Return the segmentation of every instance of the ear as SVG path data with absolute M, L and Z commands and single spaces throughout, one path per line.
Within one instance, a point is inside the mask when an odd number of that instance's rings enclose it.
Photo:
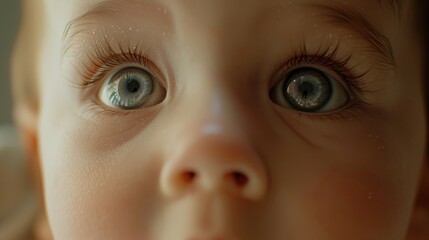
M 429 237 L 429 158 L 424 166 L 420 184 L 416 201 L 410 226 L 408 235 L 407 240 L 427 240 Z
M 40 211 L 36 217 L 34 226 L 33 227 L 33 237 L 37 240 L 49 240 L 53 239 L 46 216 L 45 211 L 43 195 L 43 190 L 42 171 L 39 152 L 38 141 L 38 119 L 37 110 L 21 103 L 22 104 L 14 107 L 14 114 L 15 122 L 17 123 L 25 154 L 28 160 L 27 164 L 38 196 L 41 207 Z
M 43 192 L 43 187 L 42 183 L 39 152 L 38 143 L 38 120 L 37 111 L 24 103 L 18 103 L 14 108 L 14 117 L 19 131 L 28 165 L 33 182 L 38 194 L 39 193 L 41 197 Z

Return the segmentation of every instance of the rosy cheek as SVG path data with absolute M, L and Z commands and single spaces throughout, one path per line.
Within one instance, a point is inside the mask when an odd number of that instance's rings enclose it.
M 314 178 L 314 181 L 307 186 L 306 191 L 303 195 L 302 208 L 306 217 L 306 221 L 314 223 L 319 230 L 330 239 L 361 239 L 365 236 L 367 237 L 386 236 L 387 229 L 392 229 L 392 222 L 394 211 L 395 193 L 394 195 L 389 185 L 378 176 L 371 174 L 364 173 L 354 170 L 349 170 L 337 169 L 322 173 Z

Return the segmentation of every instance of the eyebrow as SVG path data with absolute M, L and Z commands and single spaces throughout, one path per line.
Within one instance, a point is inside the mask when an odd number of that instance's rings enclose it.
M 355 9 L 343 5 L 329 6 L 316 4 L 315 7 L 321 10 L 322 14 L 326 16 L 329 23 L 351 30 L 356 36 L 368 43 L 368 47 L 364 50 L 373 53 L 377 56 L 378 63 L 383 63 L 391 67 L 396 67 L 396 62 L 391 43 L 387 36 L 384 35 L 373 26 L 360 12 Z M 393 10 L 396 17 L 397 13 L 399 5 L 389 5 L 392 12 Z M 393 4 L 393 2 L 400 2 L 400 0 L 377 0 L 380 2 Z

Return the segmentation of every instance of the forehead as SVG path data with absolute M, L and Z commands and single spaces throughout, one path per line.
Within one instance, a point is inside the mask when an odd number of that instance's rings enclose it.
M 381 13 L 376 10 L 381 10 L 386 13 L 399 17 L 401 15 L 404 3 L 404 0 L 332 0 L 325 1 L 315 0 L 266 0 L 262 1 L 258 0 L 201 0 L 180 0 L 178 1 L 164 0 L 79 0 L 69 1 L 65 0 L 46 0 L 52 11 L 57 12 L 62 12 L 62 18 L 73 18 L 101 4 L 108 4 L 120 8 L 127 8 L 131 10 L 137 5 L 149 7 L 165 7 L 172 11 L 184 11 L 191 10 L 208 11 L 210 12 L 216 9 L 222 9 L 223 11 L 232 10 L 238 15 L 247 10 L 260 10 L 268 8 L 274 11 L 273 7 L 278 7 L 293 8 L 315 4 L 331 5 L 336 6 L 341 5 L 356 9 L 363 12 L 374 12 Z
M 363 25 L 363 32 L 374 33 L 379 30 L 383 35 L 382 29 L 392 30 L 392 23 L 400 18 L 404 4 L 402 0 L 330 0 L 326 1 L 314 0 L 228 0 L 180 0 L 176 1 L 166 0 L 78 0 L 71 1 L 62 0 L 47 0 L 51 18 L 49 24 L 54 23 L 54 29 L 67 32 L 68 28 L 75 23 L 90 21 L 95 18 L 101 19 L 107 23 L 107 19 L 111 23 L 125 23 L 139 25 L 176 26 L 180 25 L 190 27 L 197 25 L 204 27 L 209 25 L 224 29 L 231 28 L 231 22 L 240 22 L 240 26 L 265 28 L 269 25 L 299 26 L 302 22 L 306 22 L 312 17 L 315 25 L 321 19 L 313 16 L 321 13 L 333 16 L 332 20 L 335 22 L 339 19 L 347 25 Z M 279 17 L 285 19 L 285 23 L 279 22 Z M 298 14 L 301 20 L 296 19 Z M 274 19 L 276 23 L 272 24 Z
M 369 48 L 381 54 L 383 59 L 393 59 L 389 40 L 382 35 L 389 34 L 382 29 L 391 29 L 392 22 L 400 19 L 404 3 L 400 0 L 331 0 L 327 1 L 313 0 L 208 0 L 180 0 L 176 1 L 166 0 L 76 0 L 72 1 L 62 0 L 45 0 L 52 19 L 47 22 L 55 24 L 54 28 L 64 32 L 64 40 L 73 35 L 70 30 L 76 29 L 82 23 L 92 22 L 96 18 L 100 29 L 105 29 L 114 24 L 126 24 L 133 26 L 145 25 L 155 31 L 161 31 L 155 28 L 174 26 L 184 26 L 192 28 L 198 25 L 199 29 L 210 27 L 221 29 L 222 31 L 245 28 L 249 31 L 276 27 L 285 30 L 295 25 L 302 30 L 311 31 L 302 26 L 302 22 L 312 21 L 312 26 L 327 19 L 321 19 L 320 15 L 327 15 L 330 28 L 346 28 L 359 37 L 363 37 L 369 44 Z M 88 29 L 89 25 L 83 23 L 84 29 Z

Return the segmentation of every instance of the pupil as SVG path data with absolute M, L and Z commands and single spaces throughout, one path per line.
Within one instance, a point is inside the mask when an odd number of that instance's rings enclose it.
M 140 88 L 140 83 L 134 79 L 129 79 L 128 81 L 127 79 L 127 84 L 126 86 L 128 91 L 132 93 L 137 93 Z
M 302 94 L 304 99 L 305 98 L 306 98 L 313 93 L 314 89 L 313 84 L 312 84 L 307 81 L 304 81 L 300 83 L 298 87 L 298 89 Z
M 288 82 L 283 85 L 283 93 L 286 101 L 294 108 L 301 111 L 309 112 L 313 112 L 318 110 L 324 107 L 329 101 L 331 97 L 332 93 L 332 87 L 330 83 L 328 78 L 322 72 L 312 68 L 301 68 L 293 71 L 287 78 Z

